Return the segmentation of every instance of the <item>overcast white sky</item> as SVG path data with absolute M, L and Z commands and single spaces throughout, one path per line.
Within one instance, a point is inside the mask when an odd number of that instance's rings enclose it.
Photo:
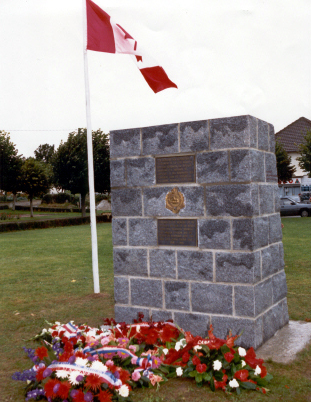
M 311 119 L 311 0 L 132 0 L 93 0 L 140 43 L 144 46 L 166 71 L 170 79 L 178 85 L 179 89 L 168 89 L 154 95 L 128 55 L 115 55 L 88 51 L 92 123 L 93 129 L 109 130 L 249 114 L 274 124 L 276 132 L 302 116 Z M 33 151 L 42 143 L 59 145 L 61 139 L 66 140 L 69 132 L 86 125 L 83 53 L 82 0 L 0 0 L 0 129 L 8 131 L 19 152 L 25 156 L 33 156 Z

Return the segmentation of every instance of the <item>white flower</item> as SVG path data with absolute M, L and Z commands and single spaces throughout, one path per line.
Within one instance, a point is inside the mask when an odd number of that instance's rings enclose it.
M 107 366 L 102 363 L 103 362 L 97 361 L 93 361 L 91 366 L 93 370 L 94 369 L 99 370 L 103 372 L 109 371 L 108 370 Z
M 235 388 L 239 387 L 239 384 L 236 379 L 231 379 L 233 380 L 229 381 L 229 385 L 231 388 Z
M 55 325 L 61 325 L 61 323 L 57 321 L 56 323 L 55 321 Z
M 140 325 L 137 325 L 136 327 L 136 331 L 139 332 L 140 332 Z
M 242 357 L 246 356 L 246 350 L 244 348 L 240 347 L 239 346 L 238 351 L 239 355 Z
M 213 363 L 213 369 L 216 371 L 220 370 L 222 366 L 222 364 L 219 360 L 215 360 Z
M 47 332 L 47 329 L 45 328 L 43 329 L 41 334 L 43 334 Z
M 56 375 L 59 379 L 60 378 L 64 379 L 68 377 L 69 374 L 70 373 L 65 370 L 56 370 Z
M 164 348 L 163 351 L 163 352 L 165 355 L 170 351 L 166 348 Z
M 246 364 L 244 360 L 242 360 L 241 363 L 242 367 L 246 366 Z
M 202 346 L 198 345 L 196 345 L 196 347 L 195 345 L 193 349 L 196 351 L 200 350 L 201 348 L 202 350 Z
M 119 394 L 123 397 L 128 397 L 129 395 L 129 389 L 126 385 L 122 385 L 118 390 Z
M 74 371 L 70 373 L 69 378 L 69 382 L 73 385 L 77 385 L 80 383 L 77 381 L 77 377 L 82 374 L 78 371 Z
M 254 374 L 256 375 L 260 375 L 261 371 L 261 369 L 257 364 Z
M 181 347 L 181 343 L 180 342 L 176 342 L 175 346 L 175 350 L 178 351 L 179 351 Z
M 89 363 L 88 359 L 84 359 L 80 357 L 77 357 L 75 361 L 75 364 L 84 366 L 88 363 Z
M 178 376 L 182 376 L 183 374 L 183 369 L 180 367 L 179 366 L 176 370 L 177 377 Z

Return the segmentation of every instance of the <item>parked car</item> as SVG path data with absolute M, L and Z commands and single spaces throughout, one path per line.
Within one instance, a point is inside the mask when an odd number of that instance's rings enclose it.
M 290 216 L 301 215 L 301 217 L 306 217 L 311 216 L 311 204 L 301 203 L 302 202 L 297 202 L 293 199 L 290 197 L 281 197 L 280 202 L 281 208 L 280 210 L 281 216 Z

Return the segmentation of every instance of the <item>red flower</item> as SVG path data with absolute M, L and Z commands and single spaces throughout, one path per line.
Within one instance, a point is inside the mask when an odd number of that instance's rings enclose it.
M 170 325 L 165 325 L 160 334 L 160 338 L 162 341 L 163 342 L 171 342 L 172 339 L 176 339 L 178 336 L 179 332 L 177 329 Z
M 68 398 L 68 395 L 71 387 L 70 383 L 66 381 L 67 382 L 62 382 L 61 381 L 60 386 L 57 392 L 57 396 L 61 397 L 64 400 Z
M 73 354 L 66 352 L 65 352 L 61 355 L 60 355 L 58 360 L 61 362 L 67 362 L 71 356 Z
M 234 355 L 230 352 L 228 352 L 224 354 L 224 357 L 226 361 L 230 363 L 234 358 Z
M 100 402 L 110 402 L 112 399 L 112 394 L 110 392 L 106 391 L 104 391 L 100 390 L 100 393 L 96 395 Z
M 75 351 L 75 356 L 77 357 L 86 358 L 85 354 L 81 351 L 77 351 L 76 353 Z
M 249 374 L 248 370 L 244 369 L 242 370 L 238 370 L 234 375 L 235 378 L 243 382 L 245 382 L 247 379 Z
M 225 374 L 222 379 L 222 381 L 216 381 L 214 378 L 215 389 L 219 389 L 220 388 L 224 389 L 226 387 L 226 383 L 228 379 L 228 376 Z
M 42 381 L 44 377 L 43 376 L 43 372 L 45 371 L 46 367 L 42 367 L 44 368 L 39 368 L 37 371 L 36 375 L 36 379 L 39 381 Z
M 43 360 L 44 357 L 48 357 L 48 352 L 47 347 L 46 349 L 43 345 L 42 347 L 37 348 L 35 352 L 35 355 L 38 356 L 40 360 Z
M 196 366 L 200 364 L 201 363 L 199 358 L 197 358 L 199 357 L 195 355 L 192 360 L 193 364 Z
M 146 339 L 146 343 L 152 345 L 156 343 L 159 336 L 158 332 L 154 329 L 150 329 L 148 333 Z
M 245 357 L 245 361 L 251 368 L 255 369 L 257 365 L 261 366 L 263 364 L 264 360 L 262 359 L 257 359 L 256 356 L 255 352 L 252 346 L 247 352 Z
M 265 366 L 261 365 L 260 364 L 261 371 L 260 375 L 262 379 L 263 378 L 267 375 L 267 370 Z
M 202 373 L 206 371 L 207 370 L 207 366 L 204 364 L 199 364 L 196 366 L 196 370 L 200 373 Z
M 51 337 L 55 337 L 58 336 L 58 331 L 53 331 L 51 335 L 53 336 Z
M 89 388 L 94 391 L 97 391 L 100 387 L 102 382 L 100 378 L 100 377 L 95 374 L 88 374 L 86 378 L 85 388 Z
M 121 369 L 120 374 L 120 380 L 121 380 L 123 384 L 127 382 L 129 379 L 130 381 L 130 374 L 127 370 Z
M 51 398 L 56 396 L 53 391 L 54 386 L 60 383 L 59 381 L 54 379 L 50 379 L 45 385 L 44 388 L 45 394 L 47 398 Z
M 67 341 L 65 344 L 64 349 L 65 352 L 71 352 L 73 351 L 73 347 L 72 343 Z
M 76 390 L 78 391 L 73 398 L 75 402 L 85 402 L 84 395 L 84 393 L 80 390 Z
M 187 352 L 183 354 L 182 359 L 183 362 L 186 363 L 189 361 L 190 357 L 189 353 Z

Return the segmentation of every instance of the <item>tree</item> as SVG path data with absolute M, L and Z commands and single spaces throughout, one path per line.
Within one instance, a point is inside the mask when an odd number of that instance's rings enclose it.
M 277 168 L 278 180 L 281 181 L 288 181 L 292 179 L 294 172 L 295 174 L 296 168 L 292 165 L 291 164 L 291 158 L 286 151 L 283 146 L 279 141 L 276 141 L 275 150 L 276 157 L 277 163 Z
M 80 129 L 70 133 L 66 142 L 61 142 L 52 159 L 53 175 L 53 181 L 56 187 L 65 190 L 69 190 L 72 194 L 81 193 L 81 198 L 82 216 L 85 216 L 85 199 L 89 190 L 88 181 L 87 146 L 87 129 Z M 110 192 L 109 148 L 108 135 L 103 133 L 100 129 L 92 132 L 93 146 L 94 173 L 95 191 L 101 193 Z
M 35 156 L 35 159 L 46 163 L 51 163 L 51 160 L 55 152 L 54 145 L 45 144 L 41 144 L 34 152 Z
M 304 143 L 299 145 L 299 149 L 301 156 L 296 158 L 299 162 L 299 166 L 308 173 L 308 177 L 311 178 L 311 129 L 309 132 L 308 130 L 304 138 Z
M 15 146 L 10 140 L 9 133 L 4 131 L 0 131 L 0 189 L 7 192 L 8 191 L 13 193 L 13 210 L 15 209 L 16 195 L 20 189 L 20 182 L 21 168 L 23 161 L 22 156 L 18 155 L 18 151 Z
M 46 167 L 43 162 L 38 161 L 35 159 L 30 157 L 25 160 L 21 168 L 21 189 L 28 194 L 30 202 L 30 216 L 33 217 L 33 198 L 40 196 L 46 193 L 51 187 L 51 183 L 49 175 Z

